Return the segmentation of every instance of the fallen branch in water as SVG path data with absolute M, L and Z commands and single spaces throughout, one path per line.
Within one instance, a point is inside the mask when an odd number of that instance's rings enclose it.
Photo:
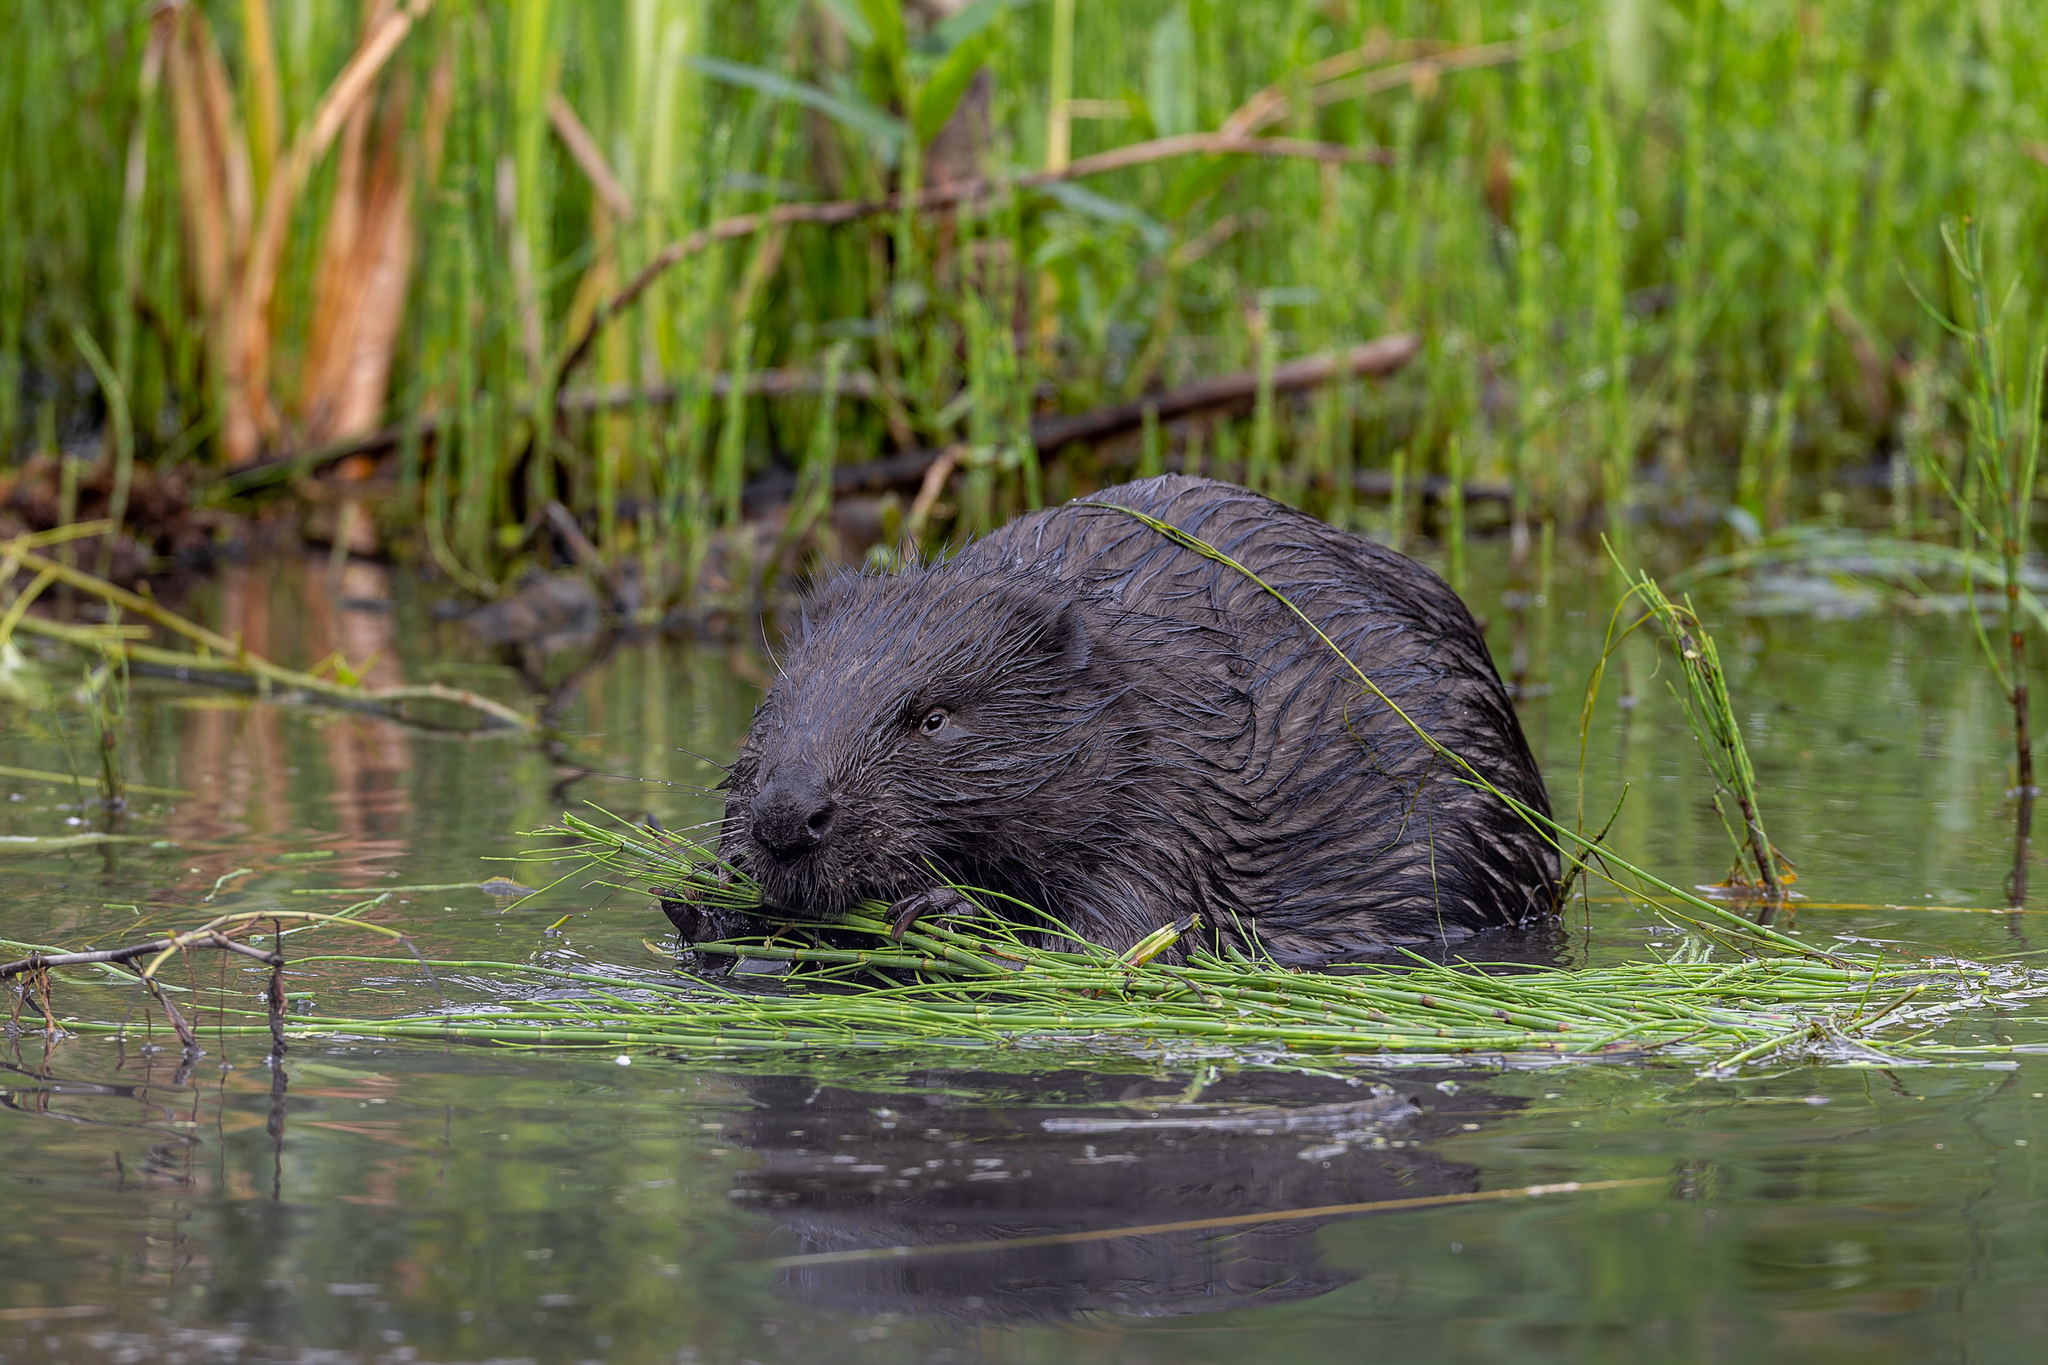
M 53 1033 L 59 1028 L 51 1003 L 50 969 L 69 966 L 126 964 L 149 958 L 133 979 L 149 991 L 164 1012 L 188 1055 L 199 1052 L 198 1039 L 190 1024 L 165 993 L 155 974 L 172 955 L 196 948 L 222 950 L 254 959 L 270 967 L 268 994 L 269 1029 L 275 1041 L 282 1046 L 285 991 L 282 978 L 285 961 L 281 951 L 261 949 L 232 937 L 266 920 L 273 922 L 279 943 L 285 936 L 282 920 L 304 921 L 307 928 L 324 923 L 346 923 L 396 940 L 410 950 L 432 981 L 432 972 L 406 935 L 383 926 L 365 923 L 348 912 L 277 911 L 233 912 L 217 917 L 193 929 L 121 948 L 70 952 L 33 952 L 26 958 L 0 965 L 0 982 L 16 976 L 27 978 L 22 1001 L 33 997 L 45 1019 L 45 1028 Z M 382 902 L 382 895 L 364 906 Z
M 364 921 L 347 913 L 280 910 L 235 912 L 218 916 L 192 929 L 145 942 L 114 949 L 69 952 L 33 953 L 22 959 L 0 965 L 0 981 L 42 968 L 101 963 L 125 963 L 144 958 L 152 959 L 137 975 L 150 980 L 172 954 L 194 947 L 213 947 L 240 953 L 273 965 L 280 960 L 276 952 L 267 952 L 230 937 L 234 933 L 247 931 L 263 921 L 295 920 L 308 923 L 345 923 L 409 945 L 410 939 L 398 931 Z
M 251 692 L 267 699 L 291 697 L 364 711 L 432 729 L 531 731 L 535 723 L 509 706 L 465 689 L 430 683 L 374 689 L 321 678 L 273 663 L 235 641 L 190 621 L 150 599 L 27 548 L 21 538 L 9 543 L 0 559 L 13 573 L 28 569 L 36 575 L 9 612 L 13 628 L 91 647 L 105 654 L 125 658 L 135 673 Z M 27 600 L 51 584 L 62 582 L 197 644 L 201 653 L 157 648 L 99 627 L 82 640 L 81 629 L 26 615 Z M 462 708 L 483 719 L 481 727 L 438 726 L 407 712 L 407 702 L 432 701 Z

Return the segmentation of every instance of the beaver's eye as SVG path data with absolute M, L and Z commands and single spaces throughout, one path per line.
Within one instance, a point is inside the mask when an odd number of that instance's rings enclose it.
M 945 728 L 949 719 L 947 712 L 942 709 L 932 711 L 925 716 L 920 726 L 921 731 L 926 734 L 936 734 Z

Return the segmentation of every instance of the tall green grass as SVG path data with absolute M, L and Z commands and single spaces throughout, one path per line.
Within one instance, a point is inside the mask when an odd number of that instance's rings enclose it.
M 828 349 L 846 341 L 845 374 L 875 377 L 836 396 L 839 463 L 911 448 L 969 447 L 929 534 L 966 533 L 1045 497 L 1190 456 L 1339 520 L 1358 520 L 1348 473 L 1400 466 L 1408 501 L 1431 475 L 1509 482 L 1519 547 L 1533 523 L 1597 513 L 1625 536 L 1628 510 L 1682 488 L 1738 503 L 1767 525 L 1798 517 L 1839 471 L 1907 442 L 1909 413 L 1956 432 L 1968 426 L 1968 349 L 1929 319 L 1901 278 L 1939 266 L 1943 218 L 1977 215 L 1993 294 L 2048 247 L 2048 10 L 2038 4 L 1758 0 L 1405 0 L 1316 6 L 1271 0 L 1108 0 L 1081 6 L 979 0 L 942 21 L 892 0 L 441 1 L 408 37 L 382 80 L 404 84 L 416 134 L 440 63 L 453 75 L 444 150 L 431 182 L 417 169 L 413 278 L 387 416 L 430 415 L 433 434 L 409 447 L 397 521 L 429 521 L 433 557 L 479 589 L 541 550 L 521 526 L 549 496 L 574 509 L 609 556 L 640 564 L 658 601 L 691 592 L 747 481 L 813 450 L 818 393 L 755 394 L 720 377 L 792 369 L 822 374 Z M 103 404 L 75 336 L 110 338 L 139 461 L 208 448 L 220 398 L 193 309 L 168 94 L 143 79 L 148 13 L 110 0 L 22 0 L 0 90 L 0 440 L 26 453 L 43 403 L 77 436 L 96 430 Z M 672 242 L 733 215 L 809 200 L 870 198 L 980 171 L 1004 176 L 1174 133 L 1211 130 L 1267 86 L 1294 95 L 1264 133 L 1386 151 L 1390 165 L 1196 153 L 958 207 L 743 233 L 689 254 L 611 321 L 573 375 L 558 365 L 595 310 Z M 1151 431 L 1112 452 L 1067 449 L 1044 474 L 1025 430 L 1034 411 L 1083 409 L 1225 370 L 1251 370 L 1402 327 L 1424 334 L 1425 363 L 1353 401 L 1262 399 L 1241 426 Z M 204 3 L 252 140 L 287 146 L 361 36 L 353 5 Z M 336 173 L 331 153 L 297 208 L 273 318 L 281 356 L 306 345 L 320 234 Z M 647 401 L 541 421 L 535 404 L 562 382 L 647 386 Z M 626 203 L 607 202 L 551 120 L 557 95 L 591 133 Z M 243 23 L 269 12 L 284 127 L 271 129 Z M 1362 44 L 1379 55 L 1358 75 L 1316 85 L 1302 72 Z M 1416 58 L 1518 40 L 1523 47 L 1468 70 Z M 2015 336 L 2039 329 L 2041 293 L 2022 288 L 2007 321 Z M 149 171 L 131 203 L 124 191 L 132 146 Z
M 1985 630 L 1971 593 L 1971 614 L 1986 660 L 2013 713 L 2015 794 L 2019 796 L 2014 861 L 2007 888 L 2013 905 L 2025 904 L 2028 848 L 2036 791 L 2031 744 L 2027 653 L 2028 615 L 2023 603 L 2023 574 L 2030 549 L 2032 508 L 2040 459 L 2044 367 L 2048 367 L 2048 349 L 2036 346 L 2022 355 L 2023 379 L 2016 389 L 2008 378 L 2007 299 L 2001 307 L 1990 299 L 1980 226 L 1967 219 L 1959 234 L 1943 233 L 1950 266 L 1970 305 L 1966 321 L 1938 320 L 1968 347 L 1974 384 L 1970 413 L 1970 438 L 1964 483 L 1960 489 L 1938 462 L 1930 470 L 1950 497 L 1971 536 L 1997 553 L 2003 600 L 2004 658 Z

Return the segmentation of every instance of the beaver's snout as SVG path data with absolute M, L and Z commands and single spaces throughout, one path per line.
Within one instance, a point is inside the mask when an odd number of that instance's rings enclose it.
M 752 801 L 752 831 L 756 842 L 779 858 L 790 861 L 822 846 L 832 831 L 839 809 L 816 777 L 800 772 L 775 774 Z

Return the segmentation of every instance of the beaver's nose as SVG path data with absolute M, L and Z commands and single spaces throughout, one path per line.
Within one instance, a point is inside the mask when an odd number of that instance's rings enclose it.
M 751 804 L 753 833 L 756 841 L 781 858 L 793 858 L 824 844 L 834 825 L 838 809 L 817 780 L 806 776 L 777 774 L 761 789 Z

